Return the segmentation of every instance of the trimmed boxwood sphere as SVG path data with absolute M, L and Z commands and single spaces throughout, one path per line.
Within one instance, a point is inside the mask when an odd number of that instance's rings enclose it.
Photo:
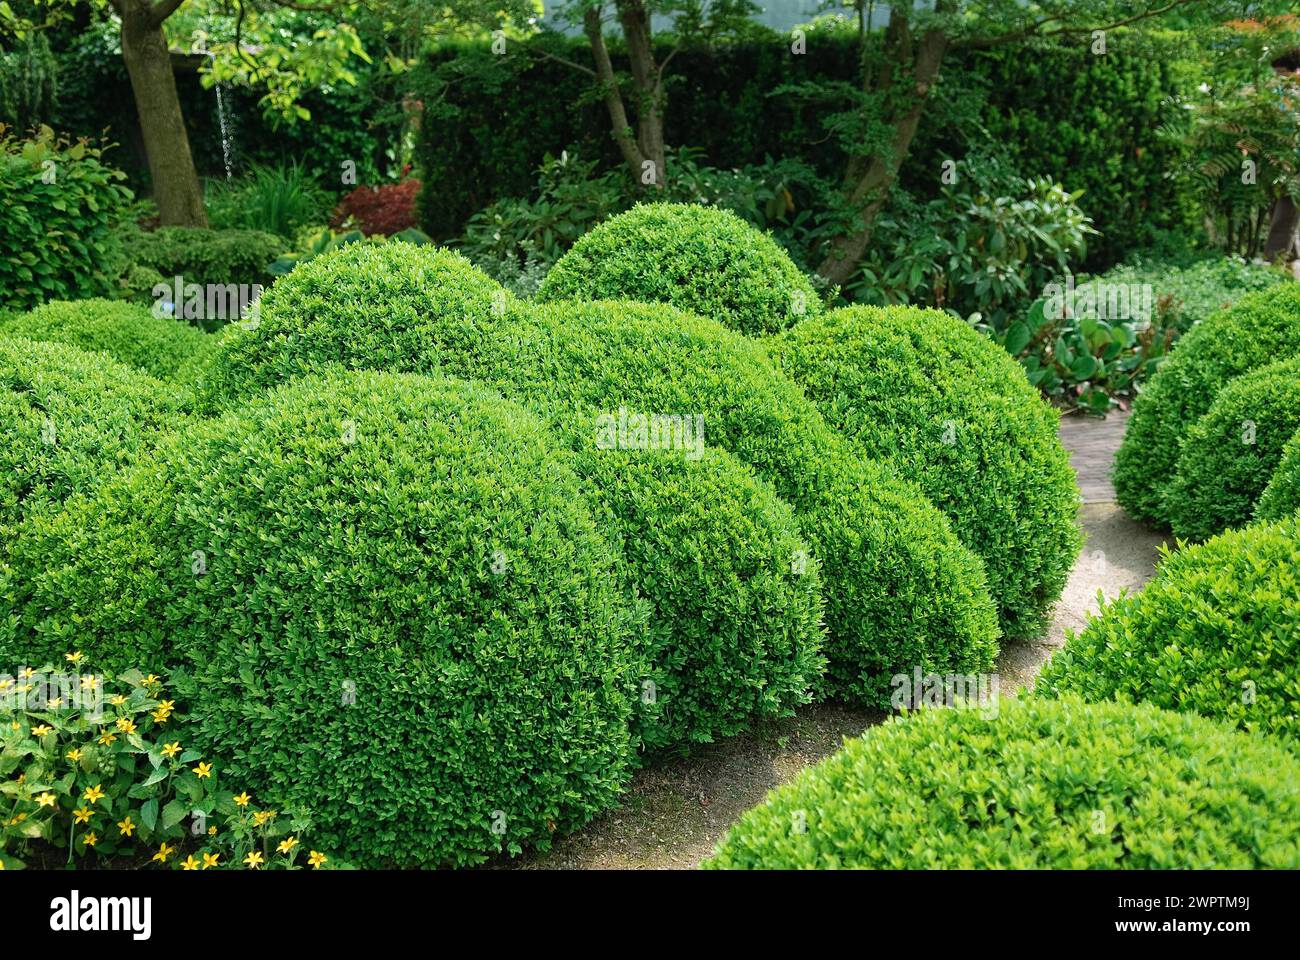
M 974 709 L 929 709 L 877 726 L 826 761 L 805 771 L 739 820 L 704 867 L 718 869 L 886 868 L 1141 869 L 1297 868 L 1300 864 L 1300 760 L 1275 743 L 1243 734 L 1202 718 L 1139 705 L 1030 700 L 1004 701 L 995 718 Z
M 1058 415 L 1028 382 L 1020 365 L 1001 348 L 960 321 L 938 310 L 857 307 L 833 311 L 795 326 L 775 340 L 772 347 L 782 368 L 802 385 L 828 422 L 872 457 L 892 460 L 901 474 L 917 483 L 935 506 L 948 516 L 957 535 L 983 559 L 1005 635 L 1037 636 L 1065 583 L 1082 539 L 1076 523 L 1079 497 L 1073 470 L 1057 435 Z
M 155 460 L 72 508 L 30 543 L 24 559 L 40 570 L 28 610 L 41 608 L 40 592 L 74 593 L 54 618 L 85 617 L 78 635 L 91 662 L 182 664 L 175 686 L 195 720 L 194 747 L 224 760 L 222 776 L 283 809 L 309 808 L 319 844 L 356 863 L 422 866 L 467 864 L 530 844 L 546 845 L 554 832 L 574 827 L 614 803 L 629 779 L 632 696 L 645 672 L 630 645 L 641 624 L 615 573 L 615 559 L 566 464 L 537 420 L 486 389 L 421 377 L 366 373 L 297 381 L 166 446 Z M 98 594 L 144 580 L 131 566 L 149 555 L 152 597 L 120 631 L 98 619 Z
M 821 301 L 808 280 L 776 242 L 729 211 L 695 205 L 661 203 L 640 205 L 599 225 L 580 238 L 548 273 L 537 295 L 539 301 L 620 299 L 666 303 L 718 321 L 728 327 L 749 334 L 772 333 L 821 312 Z
M 1251 731 L 1271 733 L 1300 742 L 1300 695 L 1296 667 L 1300 659 L 1300 520 L 1291 518 L 1274 525 L 1251 526 L 1166 555 L 1156 575 L 1141 592 L 1111 601 L 1051 659 L 1038 679 L 1035 691 L 1048 697 L 1074 692 L 1089 700 L 1116 699 L 1139 701 L 1225 720 Z
M 1279 464 L 1257 505 L 1256 518 L 1262 520 L 1280 520 L 1300 512 L 1300 430 L 1287 443 Z
M 175 401 L 161 383 L 100 353 L 89 353 L 72 346 L 0 336 L 0 451 L 0 554 L 7 547 L 10 534 L 2 530 L 39 506 L 60 504 L 75 491 L 92 489 L 119 468 L 138 459 L 177 415 Z
M 148 308 L 137 304 L 99 299 L 51 302 L 0 324 L 0 335 L 67 344 L 89 351 L 103 351 L 121 362 L 138 368 L 160 379 L 185 380 L 206 360 L 216 345 L 214 338 L 181 321 L 155 317 Z
M 295 377 L 331 366 L 421 374 L 440 371 L 442 352 L 471 353 L 511 299 L 505 289 L 457 253 L 431 246 L 392 241 L 384 244 L 351 244 L 303 263 L 271 286 L 250 318 L 227 326 L 199 390 L 202 405 L 210 409 L 228 406 Z
M 1231 381 L 1220 390 L 1208 412 L 1187 432 L 1181 445 L 1176 475 L 1166 494 L 1166 508 L 1172 530 L 1180 538 L 1199 541 L 1251 521 L 1258 500 L 1281 462 L 1284 446 L 1300 427 L 1300 357 L 1265 367 Z
M 860 457 L 827 425 L 796 384 L 776 371 L 762 346 L 707 319 L 662 305 L 626 302 L 562 303 L 516 308 L 517 321 L 500 325 L 497 336 L 466 361 L 462 374 L 483 379 L 542 413 L 557 432 L 579 448 L 596 444 L 603 423 L 625 411 L 629 416 L 701 416 L 705 447 L 724 449 L 749 466 L 792 506 L 821 570 L 826 592 L 828 692 L 884 706 L 890 702 L 890 676 L 919 666 L 940 671 L 978 672 L 989 667 L 997 651 L 997 622 L 980 560 L 959 542 L 944 518 L 917 487 L 900 479 L 889 467 Z
M 1233 306 L 1206 319 L 1182 337 L 1137 398 L 1117 458 L 1113 477 L 1119 502 L 1130 515 L 1145 521 L 1168 525 L 1170 515 L 1164 498 L 1175 475 L 1182 437 L 1210 407 L 1222 386 L 1239 375 L 1300 353 L 1300 284 L 1290 282 L 1240 298 Z

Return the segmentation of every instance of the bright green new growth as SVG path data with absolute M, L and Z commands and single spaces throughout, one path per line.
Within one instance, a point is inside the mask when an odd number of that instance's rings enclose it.
M 1170 521 L 1164 498 L 1175 476 L 1181 439 L 1210 406 L 1221 387 L 1239 375 L 1300 353 L 1300 284 L 1286 282 L 1271 289 L 1244 296 L 1231 307 L 1212 316 L 1184 335 L 1138 397 L 1115 463 L 1114 480 L 1119 502 L 1132 517 L 1165 525 Z
M 447 381 L 366 372 L 296 382 L 169 443 L 158 456 L 26 536 L 15 574 L 0 592 L 29 591 L 18 615 L 41 617 L 27 651 L 34 661 L 61 649 L 61 626 L 79 620 L 80 650 L 106 666 L 143 662 L 187 667 L 176 688 L 197 721 L 196 749 L 224 758 L 224 776 L 286 809 L 310 808 L 319 840 L 344 858 L 375 865 L 463 865 L 548 840 L 613 804 L 626 785 L 633 751 L 628 730 L 633 696 L 646 673 L 630 647 L 641 625 L 615 572 L 616 563 L 564 458 L 535 419 L 490 391 Z
M 1051 697 L 1075 693 L 1089 700 L 1119 699 L 1137 701 L 1225 720 L 1251 732 L 1265 732 L 1300 741 L 1300 688 L 1295 667 L 1300 657 L 1300 521 L 1292 518 L 1275 525 L 1253 526 L 1165 555 L 1155 578 L 1139 593 L 1112 600 L 1054 656 L 1037 679 L 1036 692 Z
M 1207 413 L 1189 430 L 1182 441 L 1176 475 L 1165 496 L 1165 506 L 1172 530 L 1178 538 L 1200 541 L 1251 521 L 1260 497 L 1282 460 L 1284 446 L 1300 427 L 1300 357 L 1266 366 L 1228 382 L 1219 392 Z
M 776 242 L 729 211 L 694 205 L 661 203 L 640 205 L 608 220 L 582 236 L 549 272 L 537 294 L 538 301 L 622 299 L 664 303 L 719 321 L 724 325 L 747 334 L 773 333 L 821 312 L 822 304 L 811 284 Z
M 1300 512 L 1300 432 L 1296 432 L 1284 449 L 1281 461 L 1260 498 L 1256 510 L 1256 518 L 1265 521 L 1283 519 Z
M 260 300 L 257 312 L 248 321 L 228 325 L 198 393 L 207 407 L 228 406 L 295 377 L 336 365 L 345 368 L 428 374 L 444 368 L 443 353 L 457 355 L 474 351 L 506 309 L 509 296 L 504 289 L 458 254 L 431 246 L 392 242 L 384 244 L 352 244 L 310 260 L 273 284 Z
M 49 302 L 25 314 L 0 322 L 0 335 L 67 344 L 89 351 L 103 351 L 118 361 L 138 368 L 158 379 L 184 381 L 205 361 L 215 346 L 214 339 L 182 321 L 156 317 L 144 306 L 119 301 L 91 300 Z
M 1004 699 L 995 718 L 975 709 L 930 709 L 874 727 L 833 756 L 775 791 L 731 829 L 705 867 L 715 869 L 881 868 L 888 869 L 1164 869 L 1295 868 L 1300 865 L 1300 761 L 1277 744 L 1232 730 L 1202 718 L 1140 705 Z
M 1077 525 L 1078 491 L 1069 459 L 1057 436 L 1057 416 L 1026 379 L 1022 368 L 1001 348 L 959 320 L 937 310 L 862 307 L 837 310 L 795 326 L 772 343 L 779 363 L 805 390 L 830 424 L 859 445 L 867 456 L 892 461 L 902 475 L 918 484 L 934 505 L 947 515 L 960 539 L 983 559 L 1005 635 L 1036 636 L 1063 587 L 1081 543 Z
M 71 346 L 0 336 L 0 451 L 0 542 L 7 553 L 11 533 L 3 529 L 39 507 L 57 506 L 75 492 L 94 488 L 119 468 L 132 463 L 148 450 L 159 432 L 176 418 L 175 402 L 159 382 L 100 353 L 88 353 Z

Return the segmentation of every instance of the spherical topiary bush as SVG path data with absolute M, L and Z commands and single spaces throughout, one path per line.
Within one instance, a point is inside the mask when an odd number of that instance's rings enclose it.
M 607 456 L 655 442 L 655 419 L 689 417 L 704 448 L 720 448 L 753 468 L 794 509 L 814 557 L 821 563 L 826 595 L 828 690 L 835 694 L 887 706 L 891 676 L 919 665 L 942 672 L 979 672 L 989 668 L 997 649 L 996 617 L 979 559 L 959 542 L 946 521 L 918 488 L 900 479 L 889 467 L 859 457 L 825 422 L 798 387 L 774 368 L 762 346 L 709 320 L 662 305 L 626 302 L 566 303 L 517 307 L 518 321 L 500 324 L 497 335 L 475 352 L 471 373 L 543 413 L 557 433 L 579 448 L 605 442 Z M 619 426 L 611 438 L 606 427 Z
M 620 299 L 666 303 L 716 320 L 733 329 L 750 334 L 772 333 L 821 312 L 822 305 L 813 287 L 776 242 L 729 211 L 694 205 L 660 203 L 640 205 L 608 220 L 582 236 L 549 272 L 537 294 L 539 301 Z
M 1202 541 L 1224 530 L 1248 523 L 1254 514 L 1256 503 L 1279 465 L 1285 444 L 1300 428 L 1300 358 L 1266 366 L 1230 382 L 1221 389 L 1210 408 L 1183 437 L 1176 473 L 1165 495 L 1166 510 L 1172 530 L 1180 538 Z
M 1300 521 L 1292 518 L 1273 525 L 1251 526 L 1166 555 L 1155 577 L 1141 592 L 1111 601 L 1051 659 L 1037 680 L 1036 691 L 1047 696 L 1076 693 L 1089 700 L 1126 699 L 1223 719 L 1248 730 L 1272 733 L 1300 742 L 1300 689 L 1296 680 L 1296 665 L 1300 658 Z
M 879 725 L 775 792 L 732 827 L 705 868 L 721 869 L 884 868 L 1141 869 L 1292 868 L 1300 866 L 1300 761 L 1277 744 L 1243 734 L 1202 718 L 1143 706 L 1032 700 L 1004 701 L 995 717 L 973 709 L 929 709 Z
M 1285 446 L 1281 460 L 1257 504 L 1256 517 L 1261 520 L 1280 520 L 1300 512 L 1300 431 L 1298 431 Z
M 1240 298 L 1233 306 L 1206 319 L 1182 337 L 1137 398 L 1115 463 L 1114 480 L 1118 500 L 1129 514 L 1141 520 L 1166 524 L 1170 521 L 1164 499 L 1176 471 L 1180 443 L 1184 435 L 1209 408 L 1223 385 L 1241 374 L 1300 353 L 1300 284 L 1287 283 Z
M 37 506 L 58 505 L 75 491 L 90 489 L 146 451 L 158 433 L 177 417 L 175 402 L 161 383 L 100 353 L 89 353 L 71 346 L 0 336 L 0 451 L 0 529 L 16 523 Z M 0 553 L 8 544 L 10 533 L 0 533 Z
M 159 379 L 184 379 L 206 360 L 216 343 L 215 339 L 183 322 L 172 319 L 155 317 L 147 307 L 124 302 L 92 299 L 88 300 L 50 302 L 0 325 L 0 335 L 69 344 L 90 351 L 103 351 L 121 362 L 138 368 Z
M 421 377 L 359 372 L 332 378 L 303 378 L 168 445 L 137 476 L 105 487 L 28 544 L 25 562 L 46 551 L 27 610 L 40 610 L 43 591 L 76 591 L 77 571 L 112 577 L 110 549 L 148 536 L 156 598 L 140 610 L 156 617 L 109 632 L 84 594 L 104 587 L 86 584 L 50 617 L 80 617 L 86 655 L 141 661 L 145 646 L 186 668 L 174 685 L 192 713 L 195 748 L 225 759 L 222 774 L 280 809 L 309 808 L 319 842 L 355 863 L 408 865 L 471 864 L 501 850 L 547 844 L 554 831 L 571 828 L 612 804 L 627 783 L 632 696 L 645 672 L 629 645 L 641 625 L 573 474 L 538 421 L 485 389 Z
M 429 246 L 392 241 L 385 244 L 351 244 L 305 262 L 270 287 L 250 317 L 227 328 L 198 392 L 204 405 L 212 409 L 231 404 L 290 379 L 334 365 L 344 368 L 427 374 L 441 369 L 439 351 L 471 352 L 505 308 L 509 297 L 502 287 L 455 252 Z
M 1020 365 L 999 346 L 944 312 L 911 308 L 857 307 L 833 311 L 787 330 L 771 346 L 779 363 L 804 389 L 830 423 L 872 457 L 892 460 L 904 476 L 918 483 L 933 504 L 948 516 L 958 536 L 983 559 L 1005 634 L 1027 636 L 1040 632 L 1049 609 L 1061 592 L 1081 543 L 1077 525 L 1078 491 L 1069 459 L 1057 436 L 1058 416 L 1028 382 Z

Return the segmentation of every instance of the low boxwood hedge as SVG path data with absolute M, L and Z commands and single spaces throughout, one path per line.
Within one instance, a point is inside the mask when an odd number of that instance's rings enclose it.
M 60 504 L 75 492 L 93 489 L 120 467 L 133 463 L 151 447 L 160 432 L 170 426 L 178 415 L 172 393 L 156 380 L 101 353 L 90 353 L 62 343 L 46 343 L 0 335 L 0 434 L 5 438 L 0 447 L 0 558 L 9 545 L 11 533 L 5 529 L 39 507 Z
M 155 458 L 28 530 L 0 596 L 28 592 L 17 618 L 35 616 L 27 653 L 35 660 L 66 647 L 66 623 L 89 659 L 110 667 L 139 661 L 179 666 L 173 684 L 197 723 L 194 748 L 225 760 L 222 776 L 283 807 L 311 809 L 318 841 L 343 858 L 374 866 L 462 865 L 548 840 L 612 804 L 627 784 L 632 751 L 628 724 L 644 669 L 632 646 L 642 621 L 616 574 L 616 561 L 563 458 L 536 419 L 485 389 L 421 377 L 363 372 L 299 381 L 174 439 Z
M 733 329 L 750 334 L 772 333 L 821 312 L 822 303 L 808 280 L 774 240 L 729 211 L 696 205 L 659 203 L 641 205 L 609 219 L 581 237 L 549 272 L 537 293 L 538 301 L 622 299 L 666 303 L 715 320 Z
M 1034 689 L 1043 696 L 1078 694 L 1089 700 L 1118 699 L 1140 701 L 1226 720 L 1248 730 L 1271 733 L 1300 742 L 1300 689 L 1295 668 L 1300 655 L 1300 521 L 1292 517 L 1277 524 L 1252 526 L 1165 555 L 1155 577 L 1141 592 L 1111 601 L 1047 663 Z
M 155 317 L 147 307 L 123 302 L 98 299 L 75 301 L 55 301 L 0 323 L 0 335 L 69 344 L 85 350 L 105 352 L 119 361 L 136 367 L 159 379 L 187 380 L 211 353 L 216 340 L 189 325 L 173 319 Z
M 1263 367 L 1229 382 L 1220 390 L 1209 410 L 1195 423 L 1182 440 L 1176 474 L 1165 495 L 1166 510 L 1173 532 L 1180 538 L 1200 541 L 1251 521 L 1257 502 L 1280 464 L 1286 443 L 1300 428 L 1300 357 Z
M 827 760 L 772 793 L 732 828 L 705 867 L 715 869 L 880 868 L 1151 869 L 1293 868 L 1300 866 L 1300 761 L 1278 745 L 1194 716 L 1127 704 L 1089 704 L 1069 699 L 1006 701 L 993 719 L 973 709 L 929 709 L 875 727 Z
M 1300 431 L 1298 431 L 1285 446 L 1281 460 L 1257 504 L 1256 518 L 1265 521 L 1283 519 L 1300 512 Z
M 1114 480 L 1118 501 L 1132 517 L 1166 525 L 1170 520 L 1164 497 L 1175 475 L 1181 439 L 1212 404 L 1217 393 L 1228 381 L 1262 366 L 1300 354 L 1300 283 L 1286 282 L 1270 289 L 1247 295 L 1228 308 L 1203 321 L 1178 340 L 1175 347 L 1136 400 L 1115 465 Z
M 956 534 L 983 559 L 1005 635 L 1030 636 L 1039 634 L 1078 554 L 1081 539 L 1076 520 L 1079 498 L 1074 473 L 1057 435 L 1058 415 L 1028 382 L 1021 367 L 1004 350 L 961 321 L 935 309 L 855 307 L 833 311 L 787 330 L 772 345 L 779 363 L 803 388 L 829 422 L 871 457 L 891 460 L 951 521 Z

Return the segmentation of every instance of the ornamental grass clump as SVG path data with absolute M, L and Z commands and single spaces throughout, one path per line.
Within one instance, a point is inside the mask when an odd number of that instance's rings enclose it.
M 1279 745 L 1198 717 L 1128 704 L 1030 700 L 1005 701 L 994 717 L 973 709 L 929 709 L 874 727 L 830 758 L 774 791 L 728 831 L 706 869 L 1212 869 L 1295 868 L 1300 865 L 1300 760 Z

